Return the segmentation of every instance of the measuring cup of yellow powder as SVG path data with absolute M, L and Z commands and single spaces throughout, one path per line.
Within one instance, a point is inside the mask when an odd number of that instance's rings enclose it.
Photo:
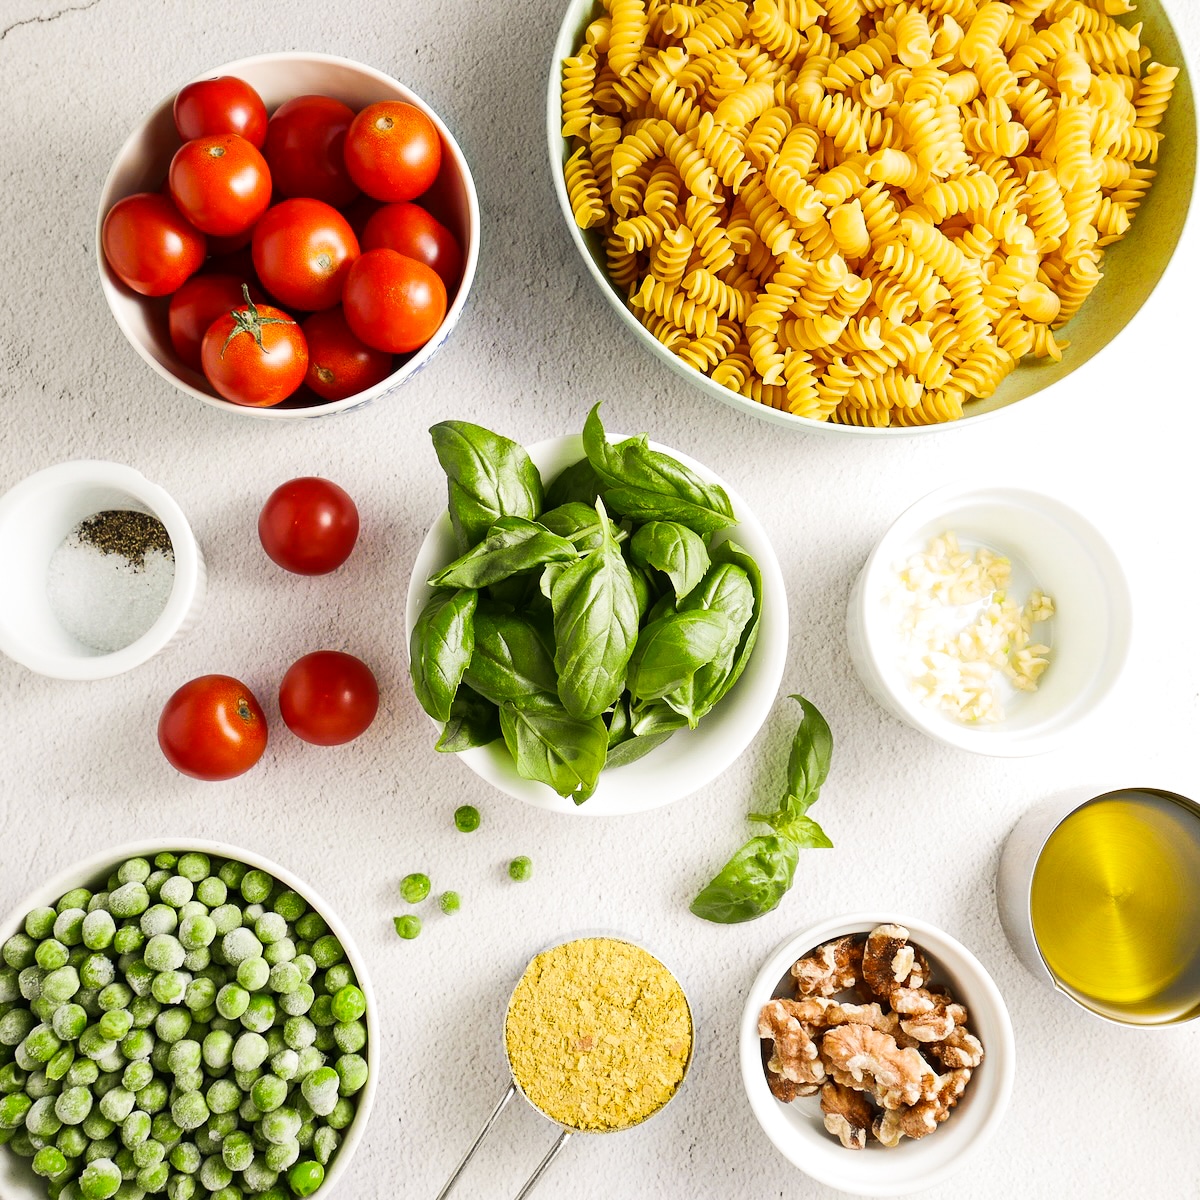
M 631 1128 L 653 1117 L 676 1095 L 690 1067 L 694 1043 L 692 1012 L 680 983 L 659 959 L 632 941 L 614 936 L 585 936 L 554 944 L 531 959 L 512 993 L 506 1015 L 503 1040 L 513 1081 L 436 1199 L 447 1197 L 511 1098 L 518 1093 L 539 1112 L 560 1127 L 559 1137 L 514 1198 L 527 1197 L 568 1141 L 576 1133 L 615 1133 Z
M 1013 829 L 1002 854 L 996 883 L 1001 920 L 1012 945 L 1028 969 L 1074 1003 L 1103 1018 L 1126 1025 L 1148 1027 L 1176 1024 L 1200 1015 L 1200 805 L 1176 793 L 1152 788 L 1129 788 L 1093 795 L 1075 793 L 1036 805 Z

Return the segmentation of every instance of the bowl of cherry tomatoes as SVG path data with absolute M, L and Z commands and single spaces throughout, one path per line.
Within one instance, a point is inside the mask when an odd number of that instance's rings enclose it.
M 362 406 L 391 392 L 422 369 L 447 340 L 466 303 L 478 258 L 479 210 L 472 174 L 459 146 L 438 115 L 409 89 L 380 71 L 342 58 L 310 53 L 275 53 L 239 60 L 207 72 L 161 102 L 122 146 L 102 190 L 96 228 L 102 290 L 121 330 L 143 359 L 179 389 L 215 407 L 272 420 L 321 416 Z

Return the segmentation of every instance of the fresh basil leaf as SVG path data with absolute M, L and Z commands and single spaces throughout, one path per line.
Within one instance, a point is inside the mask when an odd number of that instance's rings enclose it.
M 696 611 L 669 614 L 645 626 L 638 635 L 637 643 L 628 665 L 627 685 L 633 699 L 645 701 L 664 697 L 687 682 L 700 667 L 712 661 L 730 636 L 729 620 L 719 612 Z
M 637 761 L 667 741 L 673 734 L 673 729 L 657 733 L 629 738 L 609 748 L 605 766 L 606 770 L 614 769 Z
M 635 595 L 639 622 L 644 622 L 655 598 L 654 590 L 647 571 L 633 564 L 628 564 Z
M 602 492 L 602 482 L 587 457 L 563 469 L 547 487 L 545 498 L 546 509 L 555 508 L 574 502 L 582 503 L 590 509 L 594 509 L 595 502 Z
M 692 902 L 690 910 L 694 915 L 714 923 L 729 924 L 745 922 L 759 917 L 773 910 L 792 885 L 798 860 L 799 846 L 774 834 L 753 837 L 736 852 Z
M 453 700 L 474 650 L 474 617 L 478 595 L 474 590 L 438 591 L 423 608 L 414 626 L 410 642 L 410 674 L 418 701 L 429 715 L 440 722 L 449 720 Z
M 475 613 L 475 648 L 462 681 L 492 703 L 498 705 L 508 701 L 520 703 L 533 694 L 555 691 L 557 682 L 549 634 L 521 615 L 501 611 L 490 605 L 481 604 Z
M 567 563 L 549 563 L 540 574 L 538 587 L 540 594 L 548 601 L 552 599 L 553 587 L 559 577 L 567 568 Z
M 826 721 L 817 709 L 802 696 L 792 695 L 802 706 L 802 718 L 793 738 L 788 765 L 788 794 L 801 799 L 814 798 L 828 776 L 833 746 L 832 734 Z
M 450 716 L 434 749 L 442 752 L 461 752 L 472 748 L 490 744 L 501 737 L 499 714 L 496 706 L 477 694 L 464 684 L 459 687 L 451 706 Z
M 727 493 L 717 485 L 707 484 L 692 471 L 667 454 L 651 449 L 644 435 L 613 445 L 606 440 L 597 404 L 589 414 L 583 432 L 584 449 L 591 464 L 604 484 L 603 497 L 610 508 L 639 522 L 658 520 L 676 521 L 705 536 L 737 523 Z
M 635 704 L 630 706 L 631 728 L 635 737 L 640 739 L 673 732 L 686 726 L 688 721 L 662 701 L 653 701 L 645 705 Z
M 448 477 L 449 511 L 461 552 L 468 550 L 483 538 L 491 526 L 501 517 L 514 516 L 535 520 L 543 508 L 543 489 L 540 475 L 522 446 L 480 426 L 460 421 L 446 421 L 435 425 L 429 430 L 438 459 Z
M 605 528 L 593 504 L 587 505 L 577 502 L 571 502 L 544 512 L 539 521 L 549 530 L 567 540 L 581 553 L 589 552 L 601 544 L 604 538 Z M 616 531 L 606 516 L 605 520 L 615 539 Z
M 711 563 L 705 541 L 685 525 L 667 521 L 651 521 L 637 530 L 630 541 L 630 555 L 634 563 L 642 567 L 652 567 L 666 574 L 678 599 L 686 597 L 703 578 Z
M 600 545 L 577 562 L 568 566 L 554 581 L 551 596 L 554 618 L 555 667 L 558 673 L 558 694 L 567 712 L 581 720 L 597 717 L 612 705 L 624 689 L 627 666 L 638 636 L 637 600 L 629 570 L 612 535 L 602 502 L 597 501 L 597 511 L 601 517 L 605 535 Z
M 607 744 L 610 751 L 616 745 L 633 737 L 627 699 L 620 697 L 616 702 L 608 718 L 607 725 L 608 733 Z
M 484 538 L 463 555 L 429 578 L 429 584 L 436 587 L 483 588 L 548 562 L 571 561 L 578 557 L 578 550 L 571 542 L 545 528 L 542 524 L 519 517 L 500 517 L 488 530 Z
M 606 758 L 607 731 L 600 715 L 584 720 L 571 716 L 553 695 L 544 693 L 528 698 L 519 706 L 509 701 L 499 707 L 503 737 L 521 777 L 547 784 L 560 796 L 572 798 L 579 805 L 593 793 Z
M 815 793 L 808 798 L 802 800 L 791 794 L 787 795 L 776 812 L 769 814 L 751 814 L 749 819 L 769 825 L 781 837 L 795 844 L 801 849 L 822 848 L 832 848 L 833 844 L 818 823 L 804 814 L 817 797 Z

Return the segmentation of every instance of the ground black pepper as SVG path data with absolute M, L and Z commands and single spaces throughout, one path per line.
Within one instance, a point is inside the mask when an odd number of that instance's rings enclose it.
M 125 558 L 135 570 L 144 568 L 146 553 L 156 550 L 173 559 L 172 543 L 163 523 L 152 515 L 132 510 L 104 510 L 81 522 L 76 531 L 79 542 L 93 546 L 106 554 L 118 554 Z

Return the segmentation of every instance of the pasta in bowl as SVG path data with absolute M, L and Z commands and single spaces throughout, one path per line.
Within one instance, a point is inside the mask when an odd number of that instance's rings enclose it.
M 1060 0 L 925 0 L 908 5 L 881 0 L 709 0 L 696 4 L 657 0 L 573 0 L 560 30 L 548 95 L 548 133 L 558 198 L 586 265 L 642 344 L 712 396 L 776 422 L 833 432 L 904 433 L 989 415 L 1060 380 L 1108 344 L 1140 308 L 1165 268 L 1184 226 L 1195 172 L 1195 117 L 1181 50 L 1158 0 Z

